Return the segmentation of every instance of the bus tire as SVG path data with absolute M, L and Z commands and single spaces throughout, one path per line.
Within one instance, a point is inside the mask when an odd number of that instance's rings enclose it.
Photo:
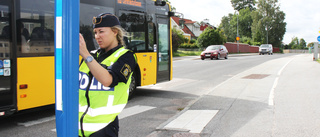
M 137 83 L 136 79 L 137 81 L 136 74 L 134 71 L 131 77 L 131 82 L 129 88 L 129 100 L 133 98 L 137 85 Z

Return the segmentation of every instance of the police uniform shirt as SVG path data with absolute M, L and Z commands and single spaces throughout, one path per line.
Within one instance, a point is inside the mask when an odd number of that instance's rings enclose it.
M 113 79 L 112 83 L 110 86 L 110 87 L 114 87 L 115 86 L 120 82 L 128 83 L 127 82 L 130 76 L 130 73 L 133 72 L 136 64 L 134 53 L 129 51 L 130 52 L 127 52 L 120 57 L 119 58 L 113 65 L 109 66 L 102 65 L 101 62 L 108 57 L 117 50 L 122 47 L 123 47 L 122 45 L 118 45 L 118 46 L 106 52 L 105 51 L 104 49 L 100 49 L 96 52 L 99 53 L 98 59 L 97 57 L 96 59 L 97 55 L 94 55 L 94 56 L 99 64 L 100 64 L 105 68 L 107 68 L 108 72 L 112 75 Z

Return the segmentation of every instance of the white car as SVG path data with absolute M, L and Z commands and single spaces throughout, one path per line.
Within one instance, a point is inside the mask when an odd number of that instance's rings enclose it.
M 270 55 L 271 54 L 272 56 L 273 52 L 273 48 L 272 44 L 262 44 L 261 46 L 260 44 L 259 51 L 259 55 L 261 55 L 262 53 L 262 55 L 266 54 Z

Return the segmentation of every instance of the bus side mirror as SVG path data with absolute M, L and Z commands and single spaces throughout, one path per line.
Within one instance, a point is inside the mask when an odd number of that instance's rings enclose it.
M 156 0 L 155 3 L 156 6 L 165 6 L 166 4 L 166 2 L 161 0 Z
M 168 14 L 169 12 L 169 17 L 171 17 L 175 16 L 175 12 L 169 11 Z

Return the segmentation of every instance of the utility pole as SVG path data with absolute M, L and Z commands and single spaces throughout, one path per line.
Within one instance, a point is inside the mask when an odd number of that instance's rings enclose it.
M 318 49 L 319 44 L 318 46 L 319 42 L 315 42 L 314 45 L 314 56 L 313 60 L 316 61 L 318 60 L 319 48 Z
M 266 25 L 267 37 L 267 43 L 265 44 L 268 44 L 268 25 Z
M 238 22 L 239 12 L 237 15 L 237 39 L 236 37 L 237 43 L 237 52 L 240 53 L 239 48 L 239 40 L 240 40 L 238 26 Z

